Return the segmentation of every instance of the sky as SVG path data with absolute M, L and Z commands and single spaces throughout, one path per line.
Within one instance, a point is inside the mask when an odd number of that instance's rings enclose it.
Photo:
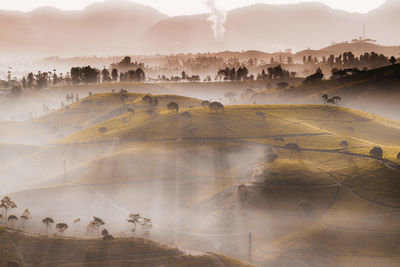
M 105 0 L 0 0 L 0 9 L 9 10 L 30 11 L 38 7 L 47 6 L 52 6 L 64 10 L 79 10 L 94 2 L 102 2 Z M 164 13 L 170 16 L 195 14 L 209 12 L 209 10 L 204 0 L 134 0 L 134 2 L 151 6 Z M 385 0 L 314 0 L 316 1 L 324 3 L 333 8 L 354 12 L 365 13 L 373 9 L 377 8 L 385 2 Z M 216 0 L 221 8 L 228 10 L 256 3 L 285 4 L 303 2 L 309 2 L 311 1 L 288 0 Z M 107 0 L 110 1 L 121 1 L 119 0 Z

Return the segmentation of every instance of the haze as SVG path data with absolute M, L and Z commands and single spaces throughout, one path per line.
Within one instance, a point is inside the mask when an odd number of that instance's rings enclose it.
M 52 6 L 64 10 L 77 10 L 82 9 L 88 5 L 97 2 L 102 2 L 97 0 L 72 0 L 68 1 L 60 0 L 7 0 L 0 3 L 0 9 L 9 10 L 31 11 L 36 8 L 44 6 Z M 137 0 L 132 2 L 134 2 L 151 6 L 170 16 L 195 14 L 209 12 L 208 8 L 204 5 L 203 0 L 191 0 L 187 1 L 173 0 L 168 1 L 158 0 Z M 377 0 L 365 1 L 360 5 L 360 1 L 336 0 L 320 0 L 312 2 L 320 2 L 326 4 L 332 8 L 344 10 L 352 12 L 357 12 L 364 13 L 376 8 L 383 4 L 385 0 Z M 219 5 L 227 10 L 257 3 L 282 4 L 286 4 L 304 2 L 311 2 L 311 1 L 279 0 L 219 0 Z M 117 2 L 121 0 L 113 0 Z

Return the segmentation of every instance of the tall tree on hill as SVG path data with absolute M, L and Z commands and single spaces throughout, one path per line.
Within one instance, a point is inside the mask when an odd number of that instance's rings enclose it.
M 22 224 L 22 229 L 26 228 L 25 227 L 25 222 L 29 220 L 30 218 L 31 220 L 31 217 L 29 209 L 25 209 L 25 210 L 21 216 Z
M 17 205 L 12 201 L 10 197 L 6 196 L 0 201 L 0 208 L 2 208 L 2 214 L 4 215 L 3 218 L 7 218 L 7 214 L 9 209 L 16 208 L 17 208 Z
M 48 236 L 50 228 L 51 228 L 54 223 L 54 221 L 51 217 L 47 217 L 43 219 L 42 222 L 45 226 L 46 224 L 46 235 Z
M 94 227 L 97 231 L 99 234 L 99 229 L 102 225 L 106 224 L 105 223 L 101 218 L 94 216 L 92 221 L 89 223 L 94 226 Z
M 140 221 L 142 218 L 139 213 L 137 214 L 129 214 L 129 219 L 127 220 L 128 222 L 133 224 L 133 226 L 132 230 L 133 236 L 135 236 L 136 230 L 136 225 L 141 222 Z

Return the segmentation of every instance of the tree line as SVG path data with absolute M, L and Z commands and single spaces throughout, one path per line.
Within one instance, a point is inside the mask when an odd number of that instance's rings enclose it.
M 19 219 L 16 215 L 12 214 L 10 215 L 8 214 L 10 210 L 17 208 L 17 204 L 8 196 L 5 196 L 0 202 L 0 207 L 2 211 L 0 215 L 0 219 L 8 223 L 11 228 L 17 228 L 16 223 Z M 104 229 L 100 232 L 102 226 L 106 224 L 102 218 L 94 216 L 89 222 L 86 227 L 86 235 L 91 237 L 100 236 L 105 240 L 110 240 L 115 238 L 111 235 L 110 235 L 108 230 Z M 137 230 L 137 225 L 141 226 L 143 232 L 146 236 L 150 234 L 150 232 L 153 227 L 152 220 L 148 218 L 142 216 L 138 213 L 129 214 L 127 221 L 128 223 L 132 224 L 131 232 L 135 238 Z M 56 229 L 59 233 L 62 236 L 66 230 L 70 228 L 68 224 L 64 222 L 55 223 L 55 220 L 51 217 L 44 217 L 41 222 L 45 226 L 46 230 L 46 235 L 48 236 L 54 224 Z M 29 209 L 25 209 L 23 213 L 21 214 L 20 219 L 21 222 L 20 227 L 24 230 L 29 220 L 33 220 Z M 73 224 L 76 226 L 82 221 L 78 218 L 73 220 Z M 77 229 L 75 226 L 75 233 Z

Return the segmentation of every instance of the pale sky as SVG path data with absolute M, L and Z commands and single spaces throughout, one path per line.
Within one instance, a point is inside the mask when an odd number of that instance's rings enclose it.
M 38 7 L 45 6 L 52 6 L 64 10 L 76 10 L 81 9 L 94 2 L 102 2 L 105 0 L 0 0 L 0 9 L 7 10 L 12 10 L 29 11 Z M 186 15 L 200 13 L 204 13 L 209 11 L 203 0 L 135 0 L 131 1 L 134 2 L 151 6 L 170 16 L 181 15 Z M 385 0 L 316 0 L 314 1 L 322 2 L 336 9 L 340 9 L 352 12 L 356 12 L 365 13 L 373 9 L 377 8 L 385 2 Z M 304 2 L 309 2 L 311 1 L 291 0 L 217 0 L 219 6 L 226 10 L 249 5 L 256 3 L 261 3 L 282 4 Z M 120 1 L 118 0 L 107 0 L 110 1 Z

